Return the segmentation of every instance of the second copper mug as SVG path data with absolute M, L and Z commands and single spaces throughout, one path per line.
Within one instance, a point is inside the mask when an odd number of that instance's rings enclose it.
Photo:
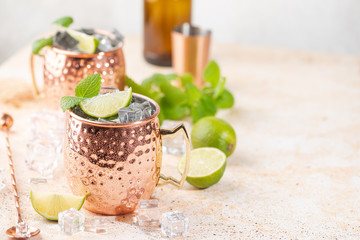
M 150 198 L 160 179 L 166 183 L 170 183 L 180 188 L 184 184 L 189 167 L 190 159 L 190 142 L 185 128 L 182 124 L 172 130 L 160 129 L 158 116 L 160 109 L 158 104 L 153 100 L 138 94 L 132 95 L 150 102 L 157 111 L 150 117 L 137 122 L 123 123 L 108 123 L 92 121 L 81 117 L 70 111 L 66 112 L 66 137 L 64 147 L 64 157 L 65 173 L 72 191 L 77 196 L 87 196 L 84 207 L 91 212 L 109 215 L 127 214 L 134 211 L 139 200 Z M 182 132 L 186 143 L 186 163 L 180 180 L 160 174 L 162 163 L 162 138 L 173 137 Z
M 55 47 L 47 47 L 44 49 L 43 60 L 43 94 L 50 108 L 59 109 L 60 103 L 60 98 L 63 96 L 73 96 L 76 85 L 86 76 L 95 73 L 100 73 L 102 77 L 102 86 L 114 86 L 123 91 L 125 84 L 125 62 L 122 47 L 123 49 L 123 42 L 121 42 L 113 50 L 106 52 L 100 52 L 92 54 L 82 53 L 60 49 Z M 35 55 L 31 55 L 31 68 L 34 90 L 37 95 L 41 94 L 35 78 L 34 65 L 34 59 Z M 113 34 L 109 32 L 101 30 L 95 30 L 95 32 L 109 36 L 111 38 L 116 38 Z

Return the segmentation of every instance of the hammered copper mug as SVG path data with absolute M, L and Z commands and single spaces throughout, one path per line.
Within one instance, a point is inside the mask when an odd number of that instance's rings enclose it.
M 138 94 L 133 94 L 133 96 L 147 100 L 156 108 L 156 112 L 150 117 L 140 121 L 127 123 L 105 123 L 85 119 L 68 110 L 66 114 L 66 137 L 64 147 L 64 161 L 66 177 L 74 194 L 80 196 L 87 196 L 84 207 L 91 212 L 109 215 L 115 215 L 129 213 L 134 211 L 140 199 L 149 199 L 160 179 L 166 183 L 170 183 L 181 188 L 185 181 L 189 167 L 190 159 L 190 143 L 187 132 L 183 124 L 172 130 L 160 129 L 158 116 L 160 109 L 158 104 L 153 100 Z M 162 162 L 162 138 L 173 137 L 182 132 L 186 143 L 186 163 L 180 180 L 160 174 Z
M 123 42 L 121 42 L 113 50 L 106 52 L 100 52 L 92 54 L 82 53 L 60 49 L 55 47 L 47 47 L 43 50 L 44 54 L 39 56 L 44 59 L 43 64 L 43 94 L 50 108 L 59 109 L 60 103 L 60 98 L 63 96 L 73 96 L 76 85 L 86 76 L 95 73 L 100 73 L 102 77 L 102 86 L 114 86 L 123 91 L 125 84 L 125 62 L 122 47 L 123 49 Z M 41 93 L 35 78 L 34 63 L 35 54 L 32 54 L 31 59 L 31 68 L 33 84 L 36 95 L 40 95 Z M 111 38 L 115 38 L 115 34 L 102 30 L 95 30 L 95 32 L 109 36 Z

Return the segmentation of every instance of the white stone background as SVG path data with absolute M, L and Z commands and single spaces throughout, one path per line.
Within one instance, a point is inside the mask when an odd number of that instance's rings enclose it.
M 345 54 L 360 54 L 360 0 L 354 0 L 227 0 L 193 0 L 193 23 L 203 27 L 207 27 L 213 29 L 213 39 L 219 42 L 280 48 L 296 49 L 308 51 L 325 52 Z M 4 60 L 17 50 L 47 30 L 54 19 L 66 15 L 71 15 L 75 20 L 75 26 L 92 27 L 109 29 L 116 27 L 125 35 L 141 35 L 143 26 L 143 0 L 137 0 L 0 0 L 0 62 Z

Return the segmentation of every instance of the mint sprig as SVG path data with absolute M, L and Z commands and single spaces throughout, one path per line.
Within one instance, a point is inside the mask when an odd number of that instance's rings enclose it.
M 53 24 L 59 25 L 65 27 L 69 27 L 73 22 L 73 18 L 69 16 L 65 16 L 65 17 L 60 18 L 54 21 Z
M 207 84 L 202 88 L 198 88 L 193 82 L 193 76 L 188 73 L 181 76 L 174 74 L 155 74 L 148 78 L 142 81 L 141 86 L 128 77 L 126 79 L 126 85 L 132 87 L 133 91 L 147 96 L 155 100 L 160 106 L 160 111 L 159 118 L 161 123 L 165 119 L 177 120 L 182 118 L 185 116 L 190 115 L 195 122 L 204 117 L 209 116 L 214 116 L 218 109 L 227 108 L 231 108 L 234 103 L 234 99 L 231 93 L 225 88 L 226 78 L 220 76 L 220 69 L 218 65 L 215 61 L 210 61 L 204 71 L 203 77 Z M 181 87 L 176 87 L 173 81 L 176 81 L 180 79 Z
M 45 38 L 39 39 L 33 42 L 32 47 L 32 51 L 34 54 L 38 54 L 40 50 L 46 46 L 51 46 L 53 42 L 53 37 L 48 37 L 50 38 Z
M 61 98 L 60 105 L 63 111 L 70 109 L 78 104 L 84 100 L 98 95 L 100 91 L 101 85 L 101 78 L 100 74 L 96 73 L 98 74 L 93 74 L 89 75 L 86 77 L 80 82 L 78 84 L 75 89 L 75 96 L 65 96 Z

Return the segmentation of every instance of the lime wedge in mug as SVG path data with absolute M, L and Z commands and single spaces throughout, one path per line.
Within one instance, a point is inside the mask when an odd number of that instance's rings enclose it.
M 104 94 L 98 95 L 94 97 L 86 99 L 80 103 L 80 106 L 83 111 L 90 116 L 98 118 L 105 118 L 113 116 L 117 114 L 119 109 L 127 106 L 130 104 L 132 96 L 132 90 L 130 87 L 128 90 Z
M 186 179 L 188 183 L 198 188 L 207 188 L 215 184 L 220 180 L 224 173 L 226 166 L 226 155 L 221 151 L 216 148 L 205 147 L 203 148 L 198 148 L 191 151 L 190 160 L 190 165 L 188 175 Z M 185 165 L 186 159 L 184 155 L 178 163 L 178 169 L 181 174 L 183 170 Z
M 99 40 L 91 36 L 84 33 L 69 29 L 65 30 L 68 34 L 79 42 L 77 45 L 78 48 L 81 52 L 86 53 L 95 53 L 96 50 L 99 43 Z
M 85 200 L 85 196 L 82 197 L 69 194 L 58 194 L 51 192 L 31 191 L 30 195 L 33 208 L 37 213 L 47 219 L 52 220 L 58 220 L 58 214 L 63 211 L 73 208 L 80 210 Z

